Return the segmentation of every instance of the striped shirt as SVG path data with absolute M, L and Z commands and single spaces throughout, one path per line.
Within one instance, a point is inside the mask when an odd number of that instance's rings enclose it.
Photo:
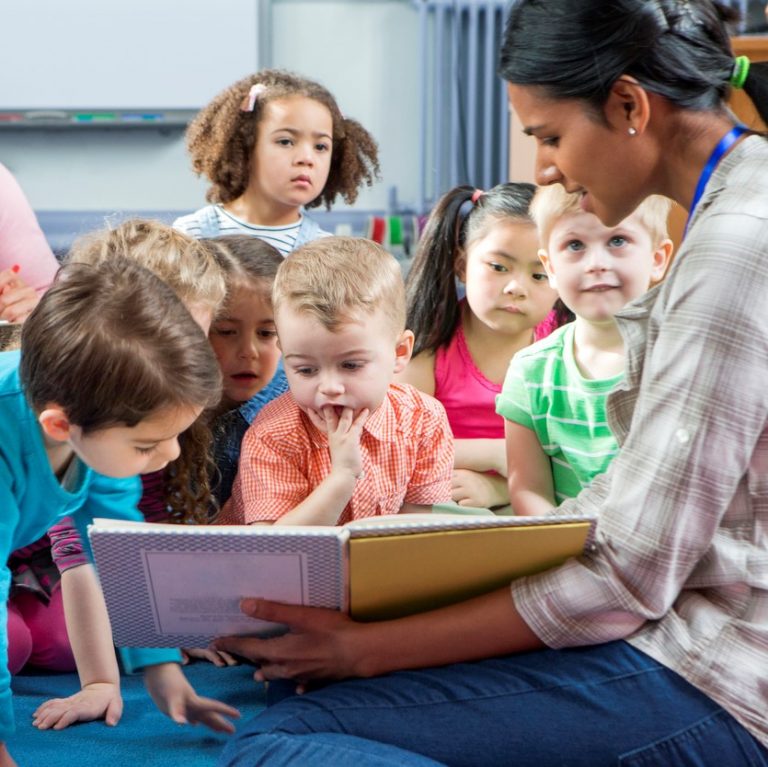
M 608 398 L 608 419 L 621 447 L 610 467 L 576 498 L 565 502 L 553 514 L 598 514 L 595 549 L 545 573 L 513 582 L 513 599 L 524 620 L 548 646 L 559 647 L 601 643 L 621 638 L 675 672 L 728 711 L 768 748 L 768 396 L 768 140 L 750 135 L 723 158 L 709 182 L 666 281 L 616 315 L 627 353 L 626 379 Z
M 363 474 L 357 483 L 352 497 L 337 522 L 341 524 L 359 518 L 398 513 L 404 503 L 429 505 L 450 500 L 453 462 L 453 439 L 444 409 L 438 401 L 407 384 L 392 384 L 382 404 L 373 412 L 364 425 L 361 438 Z M 300 504 L 331 471 L 331 460 L 327 437 L 315 428 L 298 406 L 289 392 L 265 406 L 243 438 L 240 465 L 230 502 L 225 506 L 219 521 L 225 524 L 244 524 L 275 520 Z
M 253 224 L 232 215 L 220 205 L 215 205 L 215 210 L 218 221 L 218 236 L 243 234 L 260 238 L 273 246 L 285 257 L 293 250 L 296 242 L 301 224 L 301 216 L 297 222 L 283 226 L 265 226 Z M 196 239 L 203 237 L 203 227 L 199 217 L 200 211 L 177 218 L 173 223 L 173 227 Z
M 534 431 L 544 451 L 550 458 L 556 503 L 575 496 L 599 474 L 605 471 L 619 448 L 606 420 L 605 405 L 607 395 L 623 379 L 623 374 L 607 379 L 585 379 L 580 372 L 573 353 L 575 323 L 569 323 L 542 340 L 518 352 L 512 360 L 501 393 L 497 399 L 497 412 L 505 418 Z

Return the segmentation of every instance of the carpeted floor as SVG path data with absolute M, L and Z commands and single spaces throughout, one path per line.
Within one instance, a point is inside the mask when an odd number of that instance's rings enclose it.
M 52 675 L 23 674 L 13 679 L 16 732 L 8 742 L 9 749 L 21 767 L 49 767 L 53 765 L 85 767 L 134 765 L 144 767 L 176 767 L 213 767 L 227 737 L 199 727 L 176 725 L 157 710 L 145 690 L 140 676 L 123 677 L 124 714 L 120 722 L 115 728 L 105 726 L 103 722 L 79 724 L 58 732 L 38 730 L 31 725 L 31 715 L 40 703 L 52 697 L 63 697 L 77 690 L 76 674 Z M 252 680 L 252 668 L 245 666 L 218 669 L 207 663 L 196 663 L 185 668 L 185 672 L 198 693 L 221 700 L 239 709 L 242 715 L 241 722 L 255 715 L 264 706 L 264 688 Z

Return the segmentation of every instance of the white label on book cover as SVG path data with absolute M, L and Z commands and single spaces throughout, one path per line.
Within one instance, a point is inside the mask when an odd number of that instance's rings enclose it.
M 192 634 L 219 635 L 261 633 L 272 624 L 246 617 L 240 610 L 240 599 L 247 597 L 261 597 L 283 603 L 306 604 L 308 591 L 306 557 L 304 553 L 276 554 L 196 552 L 177 552 L 142 550 L 156 631 L 159 635 Z

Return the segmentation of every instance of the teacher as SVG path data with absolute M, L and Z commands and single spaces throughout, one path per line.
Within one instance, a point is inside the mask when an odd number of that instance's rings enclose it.
M 254 617 L 288 623 L 290 633 L 274 639 L 226 638 L 216 646 L 259 662 L 258 679 L 295 679 L 306 694 L 288 696 L 256 717 L 228 744 L 220 765 L 483 765 L 598 767 L 605 765 L 768 765 L 768 140 L 738 125 L 725 105 L 732 87 L 743 87 L 768 119 L 767 67 L 733 57 L 721 8 L 709 0 L 516 0 L 511 7 L 501 53 L 500 75 L 509 83 L 510 104 L 537 145 L 537 181 L 582 193 L 582 206 L 613 227 L 651 193 L 671 197 L 690 211 L 686 237 L 665 281 L 617 315 L 627 352 L 626 378 L 609 400 L 609 420 L 622 449 L 606 474 L 552 513 L 597 513 L 596 549 L 543 574 L 517 580 L 509 587 L 451 607 L 391 621 L 361 625 L 336 612 L 246 600 L 242 607 Z M 333 679 L 340 680 L 315 690 L 313 682 Z

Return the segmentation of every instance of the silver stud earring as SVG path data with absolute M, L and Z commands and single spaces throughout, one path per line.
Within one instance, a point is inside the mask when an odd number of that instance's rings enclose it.
M 630 136 L 634 136 L 637 135 L 637 131 L 636 128 L 632 127 L 629 127 L 628 129 L 628 133 Z

